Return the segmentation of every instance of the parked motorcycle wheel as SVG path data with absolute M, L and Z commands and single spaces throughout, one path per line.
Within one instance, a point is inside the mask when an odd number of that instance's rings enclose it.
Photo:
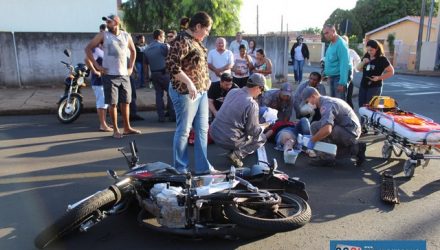
M 57 239 L 62 237 L 76 229 L 78 229 L 82 223 L 91 218 L 95 213 L 99 213 L 105 210 L 110 208 L 116 201 L 116 197 L 114 192 L 108 189 L 106 189 L 98 193 L 71 210 L 67 211 L 62 217 L 57 220 L 51 225 L 45 229 L 35 238 L 34 243 L 37 248 L 42 249 L 49 245 L 49 244 Z
M 236 203 L 225 207 L 225 213 L 228 218 L 236 224 L 250 228 L 268 232 L 283 232 L 293 230 L 303 226 L 311 220 L 311 209 L 308 203 L 303 199 L 297 195 L 284 193 L 280 195 L 282 200 L 277 211 L 275 212 L 266 208 L 261 209 L 255 208 L 255 205 L 247 206 L 245 202 Z
M 67 97 L 68 96 L 65 96 L 60 100 L 57 112 L 57 116 L 58 120 L 62 123 L 70 123 L 76 120 L 80 115 L 82 111 L 83 107 L 82 98 L 79 94 L 75 93 L 72 93 L 70 97 L 70 102 L 68 102 Z

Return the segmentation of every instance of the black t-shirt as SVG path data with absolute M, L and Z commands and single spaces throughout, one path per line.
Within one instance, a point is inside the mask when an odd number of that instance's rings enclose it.
M 208 98 L 214 100 L 214 106 L 218 111 L 223 103 L 224 99 L 229 91 L 234 88 L 238 88 L 238 87 L 234 82 L 231 88 L 232 89 L 226 91 L 220 87 L 220 83 L 212 83 L 208 91 Z
M 144 55 L 143 49 L 141 49 L 140 45 L 135 45 L 136 55 L 136 57 L 135 62 L 140 63 L 142 63 Z
M 367 88 L 372 87 L 380 87 L 384 84 L 382 80 L 378 81 L 372 81 L 366 77 L 377 76 L 381 76 L 385 69 L 386 68 L 390 65 L 390 63 L 386 57 L 382 56 L 379 57 L 374 59 L 367 64 L 364 65 L 363 70 L 363 74 L 361 83 L 361 87 Z M 368 54 L 362 58 L 369 58 Z

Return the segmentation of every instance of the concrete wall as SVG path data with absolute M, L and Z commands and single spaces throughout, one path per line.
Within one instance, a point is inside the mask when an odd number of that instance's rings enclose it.
M 435 66 L 436 60 L 436 53 L 432 53 L 437 50 L 437 42 L 423 42 L 422 47 L 421 54 L 421 58 L 423 58 L 420 63 L 420 70 L 433 71 Z
M 116 15 L 117 9 L 117 0 L 76 0 L 72 1 L 66 0 L 0 0 L 0 31 L 23 32 L 94 32 L 98 30 L 98 26 L 102 23 L 101 16 L 107 16 L 112 13 Z
M 65 66 L 59 62 L 63 60 L 69 63 L 69 59 L 63 53 L 64 48 L 69 48 L 72 52 L 72 60 L 73 64 L 84 62 L 85 55 L 84 49 L 89 41 L 93 38 L 96 33 L 52 33 L 20 32 L 14 33 L 17 50 L 18 65 L 15 55 L 13 35 L 9 32 L 0 32 L 0 75 L 0 87 L 4 86 L 13 87 L 45 86 L 57 84 L 62 84 L 67 72 Z M 246 37 L 247 40 L 254 39 L 257 43 L 257 47 L 265 49 L 267 57 L 271 59 L 273 64 L 273 70 L 272 79 L 274 83 L 277 76 L 287 79 L 287 46 L 286 37 L 276 37 Z M 216 37 L 208 37 L 204 43 L 209 49 L 214 49 Z M 152 39 L 151 34 L 145 34 L 148 41 Z M 226 37 L 228 42 L 232 41 L 235 37 Z
M 0 32 L 0 86 L 18 86 L 18 80 L 17 63 L 15 53 L 13 33 L 4 33 Z

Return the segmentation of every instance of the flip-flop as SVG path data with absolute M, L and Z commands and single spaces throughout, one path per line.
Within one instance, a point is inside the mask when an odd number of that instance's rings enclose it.
M 99 131 L 102 132 L 112 132 L 113 130 L 114 129 L 110 128 L 105 129 L 99 128 Z
M 122 134 L 118 132 L 114 133 L 113 133 L 112 137 L 118 139 L 119 139 L 123 138 L 123 134 Z
M 123 135 L 136 134 L 141 134 L 141 131 L 139 130 L 132 130 L 128 131 L 124 131 L 123 134 Z

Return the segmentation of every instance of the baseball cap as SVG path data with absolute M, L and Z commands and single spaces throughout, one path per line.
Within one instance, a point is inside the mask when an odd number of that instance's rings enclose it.
M 280 92 L 281 90 L 281 95 L 291 96 L 292 92 L 292 86 L 288 83 L 284 83 L 281 85 Z
M 306 87 L 302 93 L 302 98 L 304 101 L 308 99 L 308 98 L 314 94 L 319 94 L 319 93 L 315 88 L 311 87 Z
M 247 85 L 251 87 L 256 86 L 263 87 L 264 89 L 265 85 L 265 79 L 263 75 L 259 73 L 254 73 L 248 78 Z
M 232 77 L 230 73 L 224 72 L 226 73 L 221 74 L 220 78 L 221 80 L 222 81 L 232 81 Z
M 120 18 L 117 16 L 113 14 L 109 14 L 111 15 L 104 17 L 106 16 L 102 17 L 103 22 L 104 21 L 114 21 L 118 23 L 120 22 Z

